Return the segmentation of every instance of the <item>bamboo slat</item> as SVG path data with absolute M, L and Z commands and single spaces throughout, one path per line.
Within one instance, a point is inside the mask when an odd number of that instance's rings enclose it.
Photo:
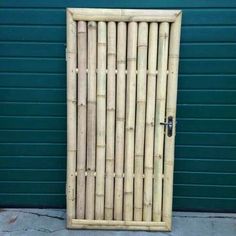
M 165 22 L 166 23 L 160 23 L 159 39 L 158 60 L 158 74 L 157 85 L 156 108 L 155 131 L 155 137 L 154 160 L 154 183 L 153 188 L 154 190 L 153 197 L 155 200 L 153 206 L 153 220 L 157 222 L 161 220 L 162 202 L 162 187 L 163 163 L 164 147 L 163 149 L 164 141 L 164 126 L 159 123 L 166 121 L 165 120 L 165 115 L 166 95 L 167 73 L 168 52 L 169 30 L 169 24 Z
M 96 147 L 96 65 L 97 37 L 96 39 L 97 31 L 97 26 L 96 22 L 88 22 L 88 102 L 87 132 L 87 169 L 86 192 L 86 219 L 94 219 L 95 185 L 95 169 Z
M 142 221 L 143 197 L 143 172 L 144 150 L 144 142 L 145 120 L 146 94 L 147 58 L 147 52 L 148 30 L 148 25 L 145 21 L 139 24 L 138 31 L 138 60 L 137 65 L 138 63 L 137 87 L 137 102 L 135 138 L 135 172 L 134 195 L 134 220 L 138 221 Z
M 76 132 L 76 89 L 76 65 L 77 61 L 76 38 L 76 22 L 72 18 L 71 14 L 68 10 L 67 15 L 67 56 L 66 54 L 67 62 L 67 203 L 66 201 L 67 209 L 67 225 L 70 226 L 71 220 L 75 218 L 75 209 L 76 207 L 75 203 L 76 191 L 76 179 L 75 175 L 76 163 L 76 139 L 77 141 Z
M 171 230 L 172 220 L 172 207 L 173 185 L 174 158 L 175 136 L 176 109 L 177 95 L 178 68 L 179 62 L 179 51 L 180 39 L 181 13 L 176 19 L 176 21 L 171 25 L 170 34 L 170 42 L 169 53 L 168 70 L 169 68 L 168 81 L 167 94 L 166 117 L 173 116 L 173 134 L 170 138 L 166 133 L 165 138 L 165 144 L 164 151 L 165 149 L 164 171 L 164 175 L 163 198 L 163 221 L 165 221 L 169 230 Z
M 105 180 L 104 182 L 105 176 L 105 150 L 106 138 L 105 140 L 106 134 L 106 35 L 107 37 L 106 30 L 106 22 L 98 22 L 98 40 L 97 73 L 97 145 L 96 151 L 97 156 L 96 161 L 96 194 L 95 219 L 99 220 L 104 219 L 104 198 Z
M 106 130 L 107 134 L 106 139 L 107 139 L 106 146 L 106 182 L 105 187 L 106 185 L 105 196 L 105 219 L 109 220 L 113 220 L 113 204 L 114 182 L 114 163 L 115 141 L 115 106 L 116 84 L 116 76 L 115 72 L 116 68 L 116 22 L 108 22 L 108 39 L 107 62 L 108 66 L 107 83 L 107 126 Z
M 125 105 L 126 83 L 126 76 L 125 72 L 126 68 L 126 31 L 127 27 L 125 22 L 119 22 L 117 28 L 117 84 L 116 115 L 116 137 L 115 160 L 115 178 L 114 211 L 114 220 L 122 220 L 123 210 L 123 175 L 124 151 L 125 129 Z
M 78 95 L 78 115 L 77 122 L 78 126 L 77 130 L 77 148 L 78 146 L 77 155 L 77 192 L 80 194 L 77 194 L 77 219 L 84 219 L 85 213 L 85 177 L 86 155 L 86 107 L 87 103 L 86 99 L 87 93 L 86 95 L 87 87 L 87 76 L 86 72 L 87 64 L 87 29 L 86 22 L 80 21 L 78 23 L 78 51 L 79 49 L 78 58 L 78 83 L 77 87 Z
M 124 195 L 124 220 L 133 220 L 133 184 L 134 162 L 134 140 L 135 118 L 135 111 L 136 89 L 136 65 L 137 43 L 137 22 L 130 22 L 128 25 L 128 38 L 127 61 L 127 91 L 126 100 L 127 98 L 126 105 L 126 121 L 125 144 L 125 172 Z
M 158 32 L 158 23 L 151 23 L 150 26 L 149 38 L 148 61 L 148 71 L 147 94 L 147 103 L 146 118 L 145 141 L 145 157 L 144 176 L 145 174 L 144 181 L 144 200 L 143 221 L 151 221 L 152 217 L 152 192 L 153 160 L 153 148 L 154 144 L 153 140 L 154 136 L 154 118 L 155 108 L 156 74 L 157 54 Z

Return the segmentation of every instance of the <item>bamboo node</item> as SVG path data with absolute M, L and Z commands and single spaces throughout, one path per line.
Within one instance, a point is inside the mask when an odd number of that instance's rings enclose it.
M 70 103 L 76 104 L 78 102 L 75 100 L 71 99 L 67 99 L 67 102 L 72 102 Z
M 96 148 L 105 148 L 105 145 L 100 145 L 102 144 L 98 145 L 100 144 L 95 145 L 98 147 Z
M 91 177 L 95 176 L 96 172 L 93 170 L 89 170 L 88 168 L 87 173 L 88 176 L 93 176 Z
M 124 60 L 117 60 L 117 64 L 126 64 L 126 61 Z
M 114 173 L 108 172 L 106 172 L 105 176 L 110 178 L 114 178 Z
M 146 103 L 146 100 L 137 100 L 137 104 L 142 103 L 140 104 Z
M 109 56 L 116 56 L 116 53 L 114 52 L 110 52 L 106 54 Z
M 143 159 L 144 155 L 142 154 L 135 154 L 135 158 L 139 158 Z
M 106 95 L 102 94 L 97 94 L 97 97 L 106 98 Z
M 169 161 L 165 160 L 165 166 L 173 166 L 173 162 L 171 161 Z
M 127 58 L 128 63 L 130 60 L 131 62 L 134 61 L 136 62 L 137 58 L 135 57 L 133 58 Z
M 147 44 L 139 44 L 138 47 L 141 48 L 147 48 Z
M 93 22 L 88 22 L 88 28 L 91 29 L 96 29 L 97 27 L 96 26 L 96 22 L 92 21 Z
M 105 209 L 109 210 L 113 210 L 113 207 L 112 207 L 105 205 Z
M 106 42 L 98 42 L 98 44 L 97 42 L 98 46 L 102 46 L 106 47 Z
M 158 37 L 166 39 L 169 37 L 169 34 L 165 32 L 166 33 L 160 33 L 160 36 Z
M 149 170 L 153 170 L 153 166 L 145 166 L 145 169 Z
M 179 55 L 177 54 L 169 54 L 169 58 L 178 59 L 179 59 Z
M 109 111 L 114 112 L 115 110 L 115 108 L 113 107 L 109 107 L 111 108 L 107 107 L 107 111 Z
M 124 191 L 124 194 L 127 195 L 133 195 L 133 191 Z
M 78 103 L 78 107 L 86 107 L 86 104 L 84 103 Z
M 67 150 L 68 153 L 74 153 L 78 150 Z
M 89 101 L 87 102 L 89 106 L 89 104 L 92 105 L 96 105 L 96 101 Z
M 144 206 L 149 207 L 153 206 L 152 205 L 152 202 L 144 202 Z
M 126 127 L 126 130 L 129 131 L 133 131 L 134 129 L 134 127 Z
M 114 173 L 114 177 L 117 178 L 123 178 L 124 176 L 124 174 L 123 173 L 119 174 L 118 173 Z
M 116 117 L 117 122 L 118 121 L 120 121 L 124 122 L 126 120 L 122 117 Z
M 157 75 L 157 72 L 150 72 L 148 71 L 147 73 L 149 77 L 153 77 Z
M 146 122 L 146 125 L 149 126 L 154 127 L 154 122 Z

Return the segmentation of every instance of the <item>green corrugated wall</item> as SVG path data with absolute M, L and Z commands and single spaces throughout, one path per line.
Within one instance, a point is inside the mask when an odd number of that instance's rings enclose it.
M 94 0 L 42 0 L 38 1 L 28 0 L 0 0 L 0 159 L 0 207 L 65 207 L 66 132 L 66 100 L 65 31 L 65 7 L 148 8 L 174 8 L 183 10 L 183 22 L 181 44 L 178 102 L 178 115 L 174 188 L 174 210 L 221 211 L 236 212 L 236 51 L 236 1 L 226 0 L 200 0 L 196 1 L 182 0 L 128 0 L 124 1 Z

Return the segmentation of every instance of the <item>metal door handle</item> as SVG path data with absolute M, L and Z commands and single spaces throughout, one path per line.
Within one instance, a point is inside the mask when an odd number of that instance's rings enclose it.
M 173 133 L 173 118 L 174 117 L 170 116 L 167 118 L 167 122 L 160 122 L 161 125 L 165 125 L 167 128 L 167 133 L 168 137 L 171 137 Z

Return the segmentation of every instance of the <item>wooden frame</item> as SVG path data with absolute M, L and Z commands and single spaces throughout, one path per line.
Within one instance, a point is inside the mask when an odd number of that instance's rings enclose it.
M 67 214 L 67 227 L 73 229 L 117 229 L 163 231 L 170 231 L 172 222 L 173 175 L 176 109 L 181 17 L 181 10 L 129 10 L 107 9 L 81 9 L 67 8 L 67 48 L 66 52 L 67 68 L 67 186 L 66 190 Z M 165 126 L 161 125 L 169 116 L 173 117 L 173 134 L 171 138 L 165 131 Z M 126 91 L 126 102 L 121 94 Z M 117 191 L 123 191 L 122 196 L 118 196 Z M 134 116 L 138 116 L 139 120 L 137 124 Z M 153 140 L 153 146 L 147 145 Z M 119 79 L 119 86 L 114 82 Z M 134 192 L 137 198 L 133 201 Z M 110 190 L 104 188 L 105 183 Z M 155 57 L 153 50 L 158 52 Z

